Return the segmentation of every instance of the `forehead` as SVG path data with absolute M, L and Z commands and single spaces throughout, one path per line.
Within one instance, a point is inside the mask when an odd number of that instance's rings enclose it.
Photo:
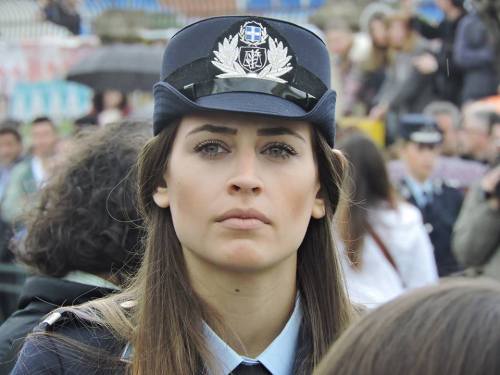
M 191 131 L 196 128 L 207 124 L 226 127 L 235 129 L 237 134 L 239 130 L 246 133 L 251 132 L 257 133 L 260 129 L 271 128 L 280 128 L 292 130 L 301 134 L 309 136 L 312 129 L 312 125 L 305 121 L 291 120 L 255 115 L 226 113 L 222 112 L 218 113 L 205 113 L 188 115 L 183 117 L 180 122 L 179 133 L 186 133 Z
M 4 133 L 1 133 L 0 135 L 0 139 L 3 141 L 16 141 L 18 140 L 16 136 L 12 133 L 8 132 Z
M 39 122 L 32 125 L 32 132 L 41 131 L 46 131 L 46 129 L 55 130 L 53 125 L 50 122 L 46 121 L 42 121 L 44 122 Z

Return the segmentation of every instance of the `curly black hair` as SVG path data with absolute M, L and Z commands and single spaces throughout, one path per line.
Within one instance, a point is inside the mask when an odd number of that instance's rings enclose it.
M 139 152 L 142 147 L 151 136 L 148 124 L 137 122 L 120 122 L 79 136 L 76 140 L 76 146 L 56 173 L 40 192 L 38 203 L 27 218 L 27 236 L 22 247 L 15 248 L 16 258 L 31 268 L 37 273 L 54 277 L 64 277 L 68 272 L 77 270 L 95 274 L 113 274 L 121 284 L 136 270 L 142 257 L 142 239 L 144 232 L 141 219 L 136 208 L 137 174 L 135 163 Z

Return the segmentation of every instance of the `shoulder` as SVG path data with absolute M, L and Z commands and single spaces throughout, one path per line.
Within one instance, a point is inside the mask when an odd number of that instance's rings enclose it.
M 381 224 L 387 227 L 398 228 L 412 226 L 422 223 L 422 215 L 418 208 L 411 204 L 404 201 L 398 201 L 396 208 L 393 208 L 385 206 L 379 206 L 377 209 L 370 213 L 372 214 L 370 218 L 374 225 Z
M 124 369 L 124 363 L 120 361 L 120 351 L 123 350 L 124 344 L 105 328 L 99 325 L 81 320 L 68 310 L 62 309 L 51 314 L 33 330 L 33 334 L 27 338 L 12 374 L 44 373 L 63 374 L 84 374 L 88 373 L 99 374 L 107 374 L 116 373 L 118 369 Z

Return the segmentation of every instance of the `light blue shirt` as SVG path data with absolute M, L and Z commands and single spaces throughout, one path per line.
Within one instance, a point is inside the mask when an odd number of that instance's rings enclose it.
M 240 363 L 253 364 L 260 362 L 272 375 L 292 375 L 294 366 L 302 317 L 302 309 L 299 296 L 297 297 L 293 313 L 285 326 L 278 336 L 271 343 L 258 357 L 254 359 L 239 355 L 227 344 L 206 324 L 204 324 L 205 335 L 207 339 L 208 345 L 220 369 L 223 371 L 222 374 L 227 375 L 233 371 Z
M 432 199 L 433 191 L 433 185 L 431 181 L 432 180 L 428 180 L 423 183 L 419 182 L 410 176 L 408 174 L 405 179 L 407 186 L 411 192 L 416 202 L 419 207 L 424 207 L 427 203 L 431 203 Z

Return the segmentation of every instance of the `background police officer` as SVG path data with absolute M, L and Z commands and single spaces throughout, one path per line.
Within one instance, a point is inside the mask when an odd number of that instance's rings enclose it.
M 418 114 L 409 114 L 400 117 L 399 127 L 401 139 L 400 156 L 405 166 L 405 174 L 399 183 L 399 192 L 405 199 L 419 208 L 422 213 L 424 222 L 433 245 L 439 276 L 445 276 L 460 269 L 451 251 L 451 235 L 454 223 L 459 213 L 463 197 L 460 191 L 438 178 L 431 177 L 437 162 L 443 137 L 436 124 L 431 118 Z

